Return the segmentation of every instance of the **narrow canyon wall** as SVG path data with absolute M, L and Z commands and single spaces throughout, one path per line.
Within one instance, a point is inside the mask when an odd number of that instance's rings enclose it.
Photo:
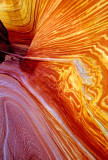
M 46 0 L 0 0 L 0 77 L 0 160 L 85 160 L 108 160 L 108 74 L 108 0 L 102 0 Z

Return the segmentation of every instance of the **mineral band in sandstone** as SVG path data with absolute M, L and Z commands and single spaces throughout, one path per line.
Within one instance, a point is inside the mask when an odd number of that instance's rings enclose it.
M 4 0 L 0 0 L 0 17 L 1 21 L 0 26 L 0 53 L 1 58 L 0 69 L 0 160 L 49 160 L 47 159 L 56 160 L 96 160 L 108 160 L 108 73 L 108 4 L 107 0 L 87 0 L 83 1 L 79 0 L 33 0 L 31 3 L 31 0 Z

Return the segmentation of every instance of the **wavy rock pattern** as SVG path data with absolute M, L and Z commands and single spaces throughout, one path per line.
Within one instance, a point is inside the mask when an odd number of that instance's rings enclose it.
M 9 38 L 15 53 L 11 54 L 8 45 L 0 45 L 0 49 L 11 55 L 6 57 L 4 62 L 0 64 L 0 160 L 13 160 L 11 159 L 20 160 L 46 160 L 50 159 L 65 160 L 82 160 L 87 159 L 92 160 L 96 159 L 101 160 L 108 160 L 108 89 L 108 33 L 108 4 L 107 0 L 93 0 L 89 1 L 75 0 L 32 0 L 34 1 L 26 0 L 15 1 L 9 0 L 0 0 L 0 18 L 7 29 L 9 34 Z M 0 27 L 1 33 L 4 28 Z M 6 46 L 8 46 L 8 50 L 6 50 Z M 28 48 L 28 52 L 24 55 Z

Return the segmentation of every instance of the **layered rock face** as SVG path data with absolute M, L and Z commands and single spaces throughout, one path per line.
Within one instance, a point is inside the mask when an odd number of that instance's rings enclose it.
M 107 0 L 93 0 L 89 1 L 75 0 L 32 0 L 14 0 L 1 0 L 0 3 L 0 63 L 0 146 L 0 160 L 50 160 L 88 160 L 108 160 L 108 73 L 108 4 Z

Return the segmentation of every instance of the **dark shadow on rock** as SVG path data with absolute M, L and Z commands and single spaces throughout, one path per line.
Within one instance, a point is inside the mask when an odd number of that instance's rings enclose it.
M 0 21 L 0 63 L 1 63 L 5 60 L 6 54 L 5 52 L 8 52 L 13 53 L 13 49 L 11 44 L 9 40 L 8 33 L 7 29 L 6 29 L 1 20 Z

